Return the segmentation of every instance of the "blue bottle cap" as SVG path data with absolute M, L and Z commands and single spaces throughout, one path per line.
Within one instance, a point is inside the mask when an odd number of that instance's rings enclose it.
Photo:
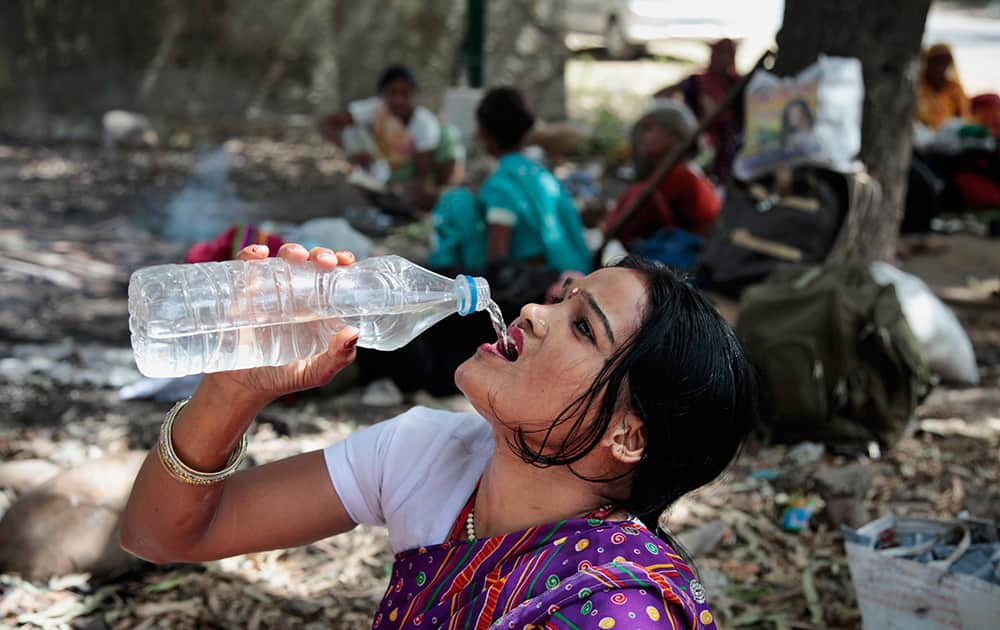
M 464 316 L 487 308 L 491 300 L 490 288 L 485 278 L 460 275 L 456 279 L 456 283 L 460 301 L 458 313 Z

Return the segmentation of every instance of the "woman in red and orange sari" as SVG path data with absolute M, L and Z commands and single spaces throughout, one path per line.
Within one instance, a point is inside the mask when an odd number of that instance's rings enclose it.
M 657 525 L 661 513 L 680 496 L 715 479 L 735 455 L 756 414 L 756 387 L 751 369 L 732 330 L 704 297 L 660 265 L 631 259 L 580 278 L 569 278 L 554 303 L 526 305 L 508 330 L 515 344 L 511 353 L 486 343 L 457 370 L 454 378 L 476 412 L 456 413 L 417 407 L 397 417 L 366 428 L 325 449 L 236 472 L 248 428 L 261 407 L 282 394 L 324 384 L 353 360 L 359 330 L 348 327 L 336 334 L 326 353 L 287 366 L 208 374 L 192 398 L 175 406 L 136 481 L 122 521 L 122 545 L 152 562 L 200 562 L 244 553 L 300 545 L 347 531 L 359 523 L 386 525 L 396 557 L 387 590 L 373 621 L 374 629 L 417 628 L 715 628 L 704 588 Z M 324 270 L 353 261 L 349 254 L 285 244 L 279 254 L 292 261 L 311 260 Z M 264 245 L 242 253 L 245 260 L 266 256 Z

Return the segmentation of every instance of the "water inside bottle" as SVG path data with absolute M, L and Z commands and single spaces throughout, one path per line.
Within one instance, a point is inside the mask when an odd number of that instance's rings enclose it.
M 512 361 L 517 359 L 517 350 L 514 343 L 507 331 L 507 326 L 503 318 L 502 312 L 496 302 L 491 300 L 487 308 L 494 329 L 498 338 L 497 349 L 506 357 Z

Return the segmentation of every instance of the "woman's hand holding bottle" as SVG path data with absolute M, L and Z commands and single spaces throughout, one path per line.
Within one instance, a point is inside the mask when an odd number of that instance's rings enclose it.
M 348 326 L 339 331 L 332 339 L 326 352 L 282 366 L 246 369 L 205 374 L 203 386 L 217 388 L 229 395 L 252 399 L 260 408 L 282 395 L 324 385 L 355 359 L 359 329 Z M 355 262 L 354 254 L 345 251 L 335 252 L 329 249 L 317 247 L 309 251 L 297 243 L 286 243 L 277 251 L 280 257 L 292 263 L 312 262 L 319 270 L 328 271 L 340 266 L 350 265 Z M 269 249 L 266 245 L 253 245 L 243 249 L 237 258 L 244 261 L 262 260 L 268 257 Z

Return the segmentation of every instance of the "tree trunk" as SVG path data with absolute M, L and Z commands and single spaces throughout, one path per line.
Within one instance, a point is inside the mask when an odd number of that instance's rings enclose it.
M 853 236 L 852 242 L 840 244 L 865 260 L 894 260 L 898 232 L 903 214 L 912 144 L 911 130 L 920 61 L 920 47 L 930 0 L 789 0 L 785 2 L 783 25 L 776 39 L 779 48 L 774 70 L 779 75 L 795 74 L 814 62 L 820 54 L 858 58 L 862 63 L 865 86 L 861 159 L 882 187 L 882 203 L 848 218 L 845 233 Z

